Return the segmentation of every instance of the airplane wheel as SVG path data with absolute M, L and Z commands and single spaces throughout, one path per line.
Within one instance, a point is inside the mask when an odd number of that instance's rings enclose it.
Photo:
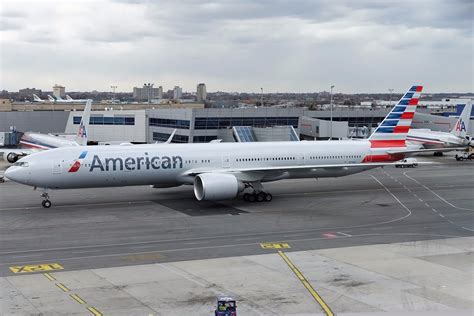
M 267 193 L 265 197 L 265 201 L 268 202 L 272 201 L 272 194 L 268 193 Z
M 245 193 L 243 196 L 243 200 L 245 201 L 249 201 L 250 194 L 249 193 Z
M 249 194 L 248 199 L 249 202 L 255 202 L 256 200 L 256 195 L 254 194 Z
M 42 202 L 42 206 L 45 208 L 50 208 L 52 204 L 49 200 L 45 200 Z
M 264 201 L 266 197 L 266 193 L 262 192 L 261 192 L 257 194 L 256 200 L 259 202 L 260 202 Z

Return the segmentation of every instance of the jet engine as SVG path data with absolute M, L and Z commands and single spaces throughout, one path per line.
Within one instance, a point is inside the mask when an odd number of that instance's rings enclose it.
M 18 159 L 22 157 L 22 156 L 18 154 L 13 152 L 8 152 L 10 153 L 4 153 L 4 160 L 8 161 L 10 163 L 14 163 L 18 161 Z
M 194 191 L 196 198 L 200 201 L 205 200 L 214 201 L 219 200 L 232 199 L 236 197 L 239 192 L 243 191 L 245 187 L 243 183 L 238 180 L 235 176 L 230 174 L 216 173 L 204 173 L 195 177 L 194 182 Z

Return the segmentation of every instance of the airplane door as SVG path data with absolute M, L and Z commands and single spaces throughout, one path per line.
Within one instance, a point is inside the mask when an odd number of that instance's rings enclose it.
M 62 172 L 62 167 L 61 169 L 62 164 L 61 161 L 55 161 L 52 168 L 52 173 L 55 174 L 61 174 Z
M 298 154 L 297 159 L 298 165 L 304 165 L 305 163 L 305 155 L 301 153 L 302 154 Z
M 229 156 L 223 156 L 222 161 L 224 169 L 225 168 L 230 168 L 230 160 Z

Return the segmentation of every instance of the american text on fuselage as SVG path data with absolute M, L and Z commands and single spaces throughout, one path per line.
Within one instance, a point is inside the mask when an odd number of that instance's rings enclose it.
M 94 155 L 89 170 L 91 172 L 95 170 L 103 171 L 130 170 L 141 170 L 142 168 L 146 170 L 153 169 L 179 169 L 183 168 L 183 160 L 181 156 L 150 156 L 146 152 L 144 156 L 120 158 L 121 157 L 109 157 L 101 159 L 98 155 Z

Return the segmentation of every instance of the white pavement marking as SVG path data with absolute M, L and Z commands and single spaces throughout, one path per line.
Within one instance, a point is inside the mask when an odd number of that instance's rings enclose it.
M 460 207 L 456 206 L 448 201 L 432 190 L 428 187 L 412 177 L 408 175 L 407 174 L 408 171 L 402 173 L 408 178 L 420 185 L 433 194 L 439 198 L 439 199 L 452 207 L 457 209 L 470 211 L 474 211 L 474 210 Z
M 83 251 L 74 251 L 71 253 L 75 254 L 90 253 L 98 252 L 101 250 L 85 250 Z
M 24 255 L 14 256 L 11 258 L 22 258 L 35 257 L 42 256 L 42 254 L 33 254 L 29 255 Z
M 132 201 L 114 202 L 94 203 L 86 204 L 82 204 L 60 205 L 55 207 L 58 208 L 68 208 L 83 207 L 98 206 L 102 206 L 119 205 L 126 206 L 134 204 L 136 204 L 154 203 L 153 201 L 149 201 L 146 200 L 142 201 Z M 42 205 L 37 207 L 33 206 L 34 207 L 26 207 L 6 208 L 0 209 L 0 211 L 13 210 L 39 209 L 43 209 Z
M 369 234 L 352 235 L 350 238 L 358 238 L 380 236 L 428 236 L 444 238 L 464 237 L 465 236 L 453 235 L 436 234 L 414 233 L 373 233 Z M 133 255 L 148 254 L 152 252 L 146 251 L 142 252 L 131 252 L 112 254 L 101 255 L 83 256 L 59 258 L 50 258 L 46 260 L 53 261 L 67 261 L 72 260 L 96 258 L 109 257 Z M 161 250 L 153 251 L 153 253 L 165 253 L 172 252 L 196 250 L 207 249 L 231 247 L 242 246 L 259 245 L 259 242 L 253 242 L 255 243 L 239 244 L 231 244 L 215 246 L 181 248 Z M 327 238 L 323 237 L 317 237 L 313 238 L 298 239 L 290 240 L 285 240 L 288 242 L 299 242 L 319 240 L 328 240 Z M 44 259 L 40 260 L 34 260 L 26 262 L 2 262 L 1 265 L 9 265 L 26 263 L 30 263 L 43 262 Z M 344 239 L 349 237 L 340 236 L 329 240 Z M 465 229 L 473 231 L 473 230 L 463 227 Z
M 439 213 L 439 216 L 443 218 L 445 217 L 443 214 Z
M 206 244 L 210 242 L 211 241 L 198 241 L 194 242 L 187 242 L 183 244 L 189 245 L 202 244 Z
M 352 237 L 352 235 L 342 232 L 338 232 L 336 233 L 347 237 Z
M 408 217 L 412 214 L 412 211 L 396 197 L 385 185 L 378 180 L 375 176 L 371 175 L 371 177 L 381 185 L 396 201 L 408 212 L 408 214 L 401 218 L 400 219 L 400 220 Z
M 474 233 L 474 230 L 473 229 L 465 228 L 467 227 L 462 227 L 462 229 L 469 230 L 469 231 L 473 231 Z
M 436 209 L 432 208 L 432 209 L 434 212 L 438 212 Z

